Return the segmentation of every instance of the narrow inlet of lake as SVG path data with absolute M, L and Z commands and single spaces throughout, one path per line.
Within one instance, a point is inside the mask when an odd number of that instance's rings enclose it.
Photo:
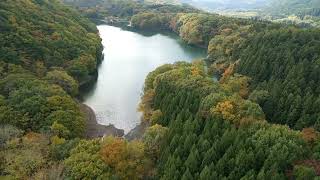
M 103 51 L 104 59 L 98 69 L 98 78 L 96 83 L 84 96 L 84 103 L 91 107 L 96 113 L 98 123 L 105 125 L 113 124 L 117 128 L 124 129 L 126 133 L 140 123 L 141 113 L 137 112 L 137 108 L 141 98 L 144 82 L 147 74 L 159 66 L 168 63 L 173 63 L 177 61 L 189 61 L 207 56 L 205 50 L 189 46 L 183 43 L 177 36 L 161 34 L 147 35 L 129 31 L 120 28 L 107 25 L 99 25 L 98 28 L 104 49 Z

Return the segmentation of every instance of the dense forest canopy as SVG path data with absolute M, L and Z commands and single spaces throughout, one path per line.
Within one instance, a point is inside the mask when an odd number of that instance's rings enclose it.
M 0 178 L 23 179 L 35 179 L 60 178 L 62 170 L 62 164 L 56 156 L 65 156 L 74 144 L 74 138 L 84 137 L 86 122 L 84 114 L 75 98 L 78 94 L 78 86 L 92 79 L 96 71 L 97 64 L 101 57 L 101 44 L 95 25 L 74 10 L 67 7 L 55 0 L 2 0 L 0 6 L 0 109 Z M 63 149 L 57 146 L 63 144 Z
M 243 77 L 236 75 L 231 77 L 224 83 L 212 82 L 199 63 L 190 64 L 182 63 L 161 66 L 149 75 L 146 80 L 146 86 L 142 104 L 145 115 L 153 124 L 160 124 L 168 128 L 168 134 L 162 144 L 158 164 L 158 179 L 164 179 L 285 179 L 288 172 L 296 171 L 301 167 L 294 164 L 299 160 L 311 157 L 309 146 L 305 144 L 304 137 L 301 132 L 290 130 L 287 126 L 271 125 L 265 121 L 263 112 L 259 105 L 249 100 L 244 99 L 240 96 L 243 88 L 249 88 L 244 86 L 239 89 L 234 89 L 235 83 L 241 84 Z M 311 178 L 316 175 L 311 173 Z
M 84 124 L 84 118 L 79 109 L 78 105 L 71 97 L 77 95 L 79 84 L 90 77 L 96 70 L 96 65 L 100 58 L 101 45 L 95 26 L 76 12 L 55 1 L 35 1 L 27 0 L 25 1 L 0 1 L 1 11 L 0 56 L 1 64 L 1 86 L 0 84 L 2 103 L 1 113 L 3 116 L 0 122 L 14 125 L 24 130 L 33 130 L 37 131 L 48 128 L 56 121 L 66 127 L 70 132 L 69 137 L 83 136 Z
M 320 101 L 319 96 L 320 91 L 318 85 L 320 82 L 319 76 L 320 72 L 319 60 L 320 46 L 320 35 L 319 30 L 309 30 L 283 29 L 260 33 L 250 39 L 247 43 L 247 45 L 240 57 L 240 62 L 236 72 L 252 77 L 251 87 L 254 92 L 265 90 L 268 92 L 269 97 L 264 100 L 260 104 L 266 114 L 268 119 L 272 122 L 286 124 L 296 129 L 301 129 L 305 127 L 313 126 L 319 131 L 320 110 L 319 106 Z
M 74 10 L 67 8 L 56 1 L 9 1 L 5 0 L 0 2 L 1 12 L 1 40 L 0 45 L 1 61 L 23 66 L 26 69 L 35 72 L 42 68 L 45 72 L 53 67 L 61 67 L 68 71 L 70 75 L 79 80 L 87 78 L 90 73 L 94 73 L 96 64 L 99 59 L 99 52 L 101 48 L 99 37 L 96 35 L 97 31 L 94 24 L 85 19 L 80 17 Z M 44 75 L 39 72 L 39 76 Z

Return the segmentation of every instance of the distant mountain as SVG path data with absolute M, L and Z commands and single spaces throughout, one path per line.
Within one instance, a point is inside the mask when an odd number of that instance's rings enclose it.
M 181 3 L 187 3 L 199 8 L 213 11 L 218 10 L 254 10 L 258 9 L 269 13 L 270 14 L 293 14 L 309 12 L 313 13 L 316 10 L 320 9 L 320 0 L 180 0 Z
M 181 0 L 182 3 L 187 3 L 200 8 L 210 10 L 232 9 L 255 9 L 260 8 L 265 6 L 269 0 L 236 0 L 238 1 L 230 0 Z
M 269 0 L 268 6 L 265 8 L 265 12 L 268 12 L 276 15 L 283 14 L 287 15 L 296 14 L 307 14 L 315 16 L 319 16 L 320 14 L 320 13 L 316 13 L 320 11 L 320 0 L 280 0 L 282 1 L 276 0 Z
M 218 13 L 227 16 L 247 18 L 257 18 L 269 20 L 279 22 L 291 24 L 293 23 L 303 27 L 320 27 L 320 0 L 180 0 L 181 3 L 186 3 L 201 9 Z
M 178 0 L 144 0 L 144 2 L 149 2 L 159 4 L 180 4 L 180 1 Z

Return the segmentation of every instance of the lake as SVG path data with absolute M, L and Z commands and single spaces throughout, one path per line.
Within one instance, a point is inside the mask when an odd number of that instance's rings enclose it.
M 189 46 L 184 43 L 176 36 L 172 34 L 143 34 L 126 30 L 120 28 L 107 25 L 99 25 L 98 28 L 100 36 L 102 39 L 104 59 L 98 69 L 98 78 L 95 84 L 84 96 L 84 103 L 92 108 L 96 114 L 98 123 L 106 125 L 112 124 L 116 127 L 125 130 L 126 133 L 135 127 L 141 120 L 141 113 L 137 112 L 137 108 L 141 97 L 145 78 L 147 74 L 159 66 L 168 63 L 173 63 L 177 61 L 186 61 L 190 62 L 194 59 L 206 57 L 206 51 L 199 48 Z

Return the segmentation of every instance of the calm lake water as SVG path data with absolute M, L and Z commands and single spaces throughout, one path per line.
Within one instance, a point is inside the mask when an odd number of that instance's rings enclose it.
M 190 61 L 197 58 L 201 58 L 206 56 L 206 52 L 198 48 L 188 46 L 179 40 L 177 36 L 161 34 L 147 35 L 129 31 L 120 28 L 107 25 L 100 25 L 98 27 L 104 48 L 104 59 L 98 70 L 99 75 L 96 83 L 89 92 L 84 95 L 84 103 L 90 106 L 95 112 L 99 123 L 106 125 L 112 124 L 118 128 L 123 129 L 127 132 L 134 128 L 140 121 L 141 113 L 137 112 L 137 107 L 139 103 L 144 83 L 145 78 L 149 72 L 153 71 L 157 67 L 166 63 L 172 63 L 178 61 Z

